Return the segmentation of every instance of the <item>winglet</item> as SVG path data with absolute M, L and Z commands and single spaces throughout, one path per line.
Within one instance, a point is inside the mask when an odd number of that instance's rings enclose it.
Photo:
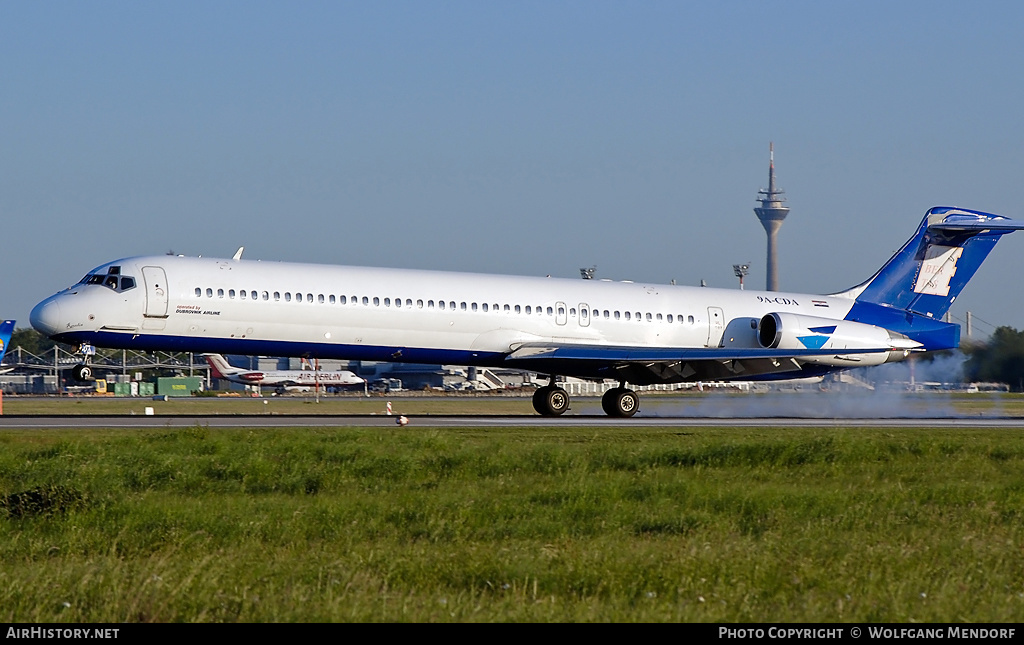
M 1 362 L 8 348 L 15 326 L 15 320 L 4 320 L 0 325 L 0 360 Z

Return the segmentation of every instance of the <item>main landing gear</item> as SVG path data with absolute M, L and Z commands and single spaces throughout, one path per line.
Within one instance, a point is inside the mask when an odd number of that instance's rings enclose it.
M 543 416 L 558 416 L 563 414 L 569 407 L 569 397 L 566 391 L 560 387 L 554 385 L 554 377 L 551 378 L 552 383 L 546 386 L 540 388 L 533 394 L 533 406 L 538 413 Z
M 602 396 L 602 408 L 608 416 L 623 418 L 630 418 L 639 410 L 639 398 L 636 392 L 625 387 L 624 381 L 619 386 L 608 391 Z M 555 379 L 553 376 L 549 385 L 540 388 L 534 393 L 533 400 L 534 409 L 542 416 L 561 416 L 569 407 L 569 395 L 564 389 L 555 385 Z
M 626 418 L 631 417 L 636 413 L 639 408 L 639 398 L 637 393 L 621 385 L 608 391 L 602 396 L 602 408 L 607 415 L 614 417 Z
M 78 382 L 87 382 L 93 380 L 93 374 L 92 369 L 90 366 L 83 364 L 77 364 L 72 369 L 71 375 L 74 380 Z

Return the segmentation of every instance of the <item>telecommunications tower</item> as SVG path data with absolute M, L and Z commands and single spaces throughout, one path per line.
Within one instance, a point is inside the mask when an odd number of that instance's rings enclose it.
M 777 254 L 777 233 L 790 209 L 782 204 L 786 200 L 782 196 L 785 192 L 776 188 L 775 179 L 773 143 L 770 143 L 770 164 L 768 189 L 759 190 L 758 195 L 761 206 L 754 209 L 767 234 L 767 253 L 766 290 L 773 291 L 778 291 Z

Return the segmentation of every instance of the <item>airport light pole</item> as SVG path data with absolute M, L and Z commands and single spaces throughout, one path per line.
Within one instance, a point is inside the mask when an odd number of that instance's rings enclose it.
M 744 278 L 749 272 L 749 262 L 745 264 L 734 264 L 733 267 L 734 273 L 739 280 L 739 286 L 742 291 L 744 288 Z

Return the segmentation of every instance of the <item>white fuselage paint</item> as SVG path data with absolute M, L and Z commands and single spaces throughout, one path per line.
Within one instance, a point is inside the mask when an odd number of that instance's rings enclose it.
M 784 312 L 840 320 L 851 310 L 852 298 L 595 280 L 568 279 L 165 256 L 127 258 L 100 266 L 92 274 L 105 273 L 110 266 L 120 266 L 120 276 L 135 276 L 138 286 L 120 293 L 98 284 L 79 284 L 42 302 L 34 313 L 34 322 L 60 318 L 61 328 L 51 333 L 101 331 L 151 339 L 178 337 L 308 343 L 313 349 L 306 354 L 341 358 L 357 350 L 334 352 L 329 348 L 415 348 L 505 355 L 524 342 L 691 348 L 718 347 L 758 347 L 755 322 L 769 312 Z M 59 300 L 59 316 L 44 315 L 49 302 Z

